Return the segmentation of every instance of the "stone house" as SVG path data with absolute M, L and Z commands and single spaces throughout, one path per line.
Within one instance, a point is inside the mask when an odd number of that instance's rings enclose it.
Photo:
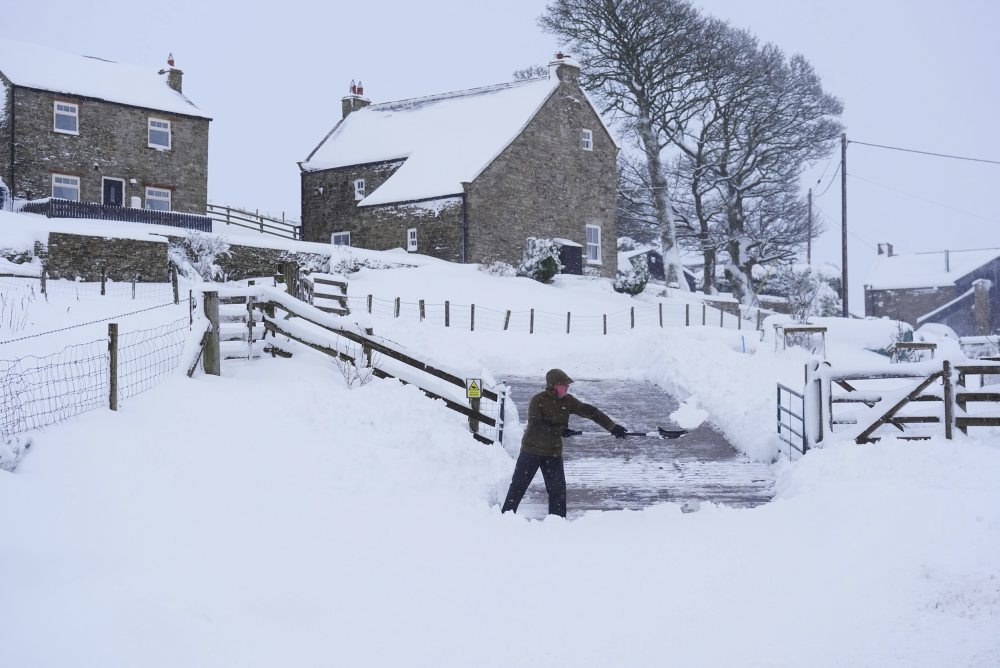
M 948 324 L 959 336 L 985 335 L 1000 332 L 1000 249 L 928 252 L 896 255 L 891 244 L 879 244 L 879 258 L 865 286 L 865 315 L 879 317 L 885 316 L 904 321 L 915 327 L 928 323 Z
M 49 197 L 108 205 L 203 214 L 206 210 L 209 124 L 211 119 L 182 94 L 182 71 L 174 67 L 172 56 L 163 71 L 148 71 L 94 57 L 78 56 L 31 44 L 0 40 L 0 178 L 15 199 L 33 199 Z
M 610 277 L 616 274 L 616 160 L 619 147 L 579 84 L 579 66 L 559 53 L 545 77 L 394 102 L 370 104 L 359 84 L 342 101 L 342 118 L 301 164 L 302 239 L 343 243 L 379 251 L 398 247 L 455 262 L 520 262 L 528 237 L 557 238 L 581 245 L 585 272 Z

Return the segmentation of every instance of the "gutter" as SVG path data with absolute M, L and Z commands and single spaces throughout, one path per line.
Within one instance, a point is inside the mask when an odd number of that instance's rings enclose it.
M 463 265 L 466 263 L 467 248 L 467 206 L 466 195 L 463 191 L 462 197 L 461 216 L 461 231 L 460 261 Z

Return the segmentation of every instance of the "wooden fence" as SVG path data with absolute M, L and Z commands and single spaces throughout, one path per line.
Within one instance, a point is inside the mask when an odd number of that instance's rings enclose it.
M 208 203 L 207 208 L 207 215 L 211 220 L 228 225 L 254 230 L 261 233 L 296 240 L 301 240 L 301 222 L 286 218 L 283 212 L 279 218 L 263 214 L 258 211 L 250 211 L 233 207 Z

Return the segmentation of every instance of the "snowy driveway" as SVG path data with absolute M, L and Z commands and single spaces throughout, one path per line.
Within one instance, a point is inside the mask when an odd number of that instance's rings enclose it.
M 669 440 L 652 437 L 633 437 L 617 440 L 593 422 L 572 415 L 569 428 L 585 431 L 583 435 L 563 438 L 568 496 L 568 517 L 574 518 L 589 510 L 639 509 L 659 503 L 674 502 L 689 510 L 696 509 L 702 500 L 732 506 L 749 507 L 768 502 L 773 494 L 774 471 L 771 465 L 751 460 L 740 454 L 706 421 L 682 438 Z M 577 379 L 570 390 L 574 396 L 597 407 L 631 431 L 656 432 L 657 426 L 677 428 L 668 418 L 678 407 L 678 400 L 649 382 L 600 379 Z M 503 381 L 511 387 L 511 396 L 522 420 L 526 420 L 529 399 L 545 386 L 541 378 L 508 377 Z M 532 518 L 543 518 L 547 511 L 547 498 L 542 477 L 538 472 L 517 513 Z

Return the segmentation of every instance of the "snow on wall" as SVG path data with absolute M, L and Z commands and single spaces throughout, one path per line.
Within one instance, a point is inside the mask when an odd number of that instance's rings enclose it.
M 935 253 L 881 256 L 869 275 L 868 285 L 875 290 L 906 289 L 929 287 L 942 287 L 954 285 L 956 280 L 996 258 L 1000 256 L 1000 249 L 960 251 L 951 251 L 947 258 L 947 267 L 945 253 Z

